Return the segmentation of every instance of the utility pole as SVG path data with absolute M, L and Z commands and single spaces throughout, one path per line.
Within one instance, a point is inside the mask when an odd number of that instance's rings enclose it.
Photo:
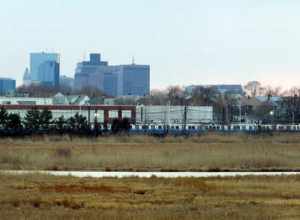
M 90 113 L 91 107 L 89 104 L 88 109 L 88 119 L 89 125 L 91 128 L 91 118 Z
M 187 104 L 185 104 L 184 109 L 184 120 L 183 118 L 184 126 L 184 134 L 186 134 L 187 119 Z
M 167 125 L 167 110 L 165 105 L 164 108 L 164 121 L 163 119 L 164 125 L 164 134 L 166 134 L 167 129 L 166 125 L 167 127 L 166 123 Z
M 143 109 L 144 106 L 141 106 L 141 113 L 140 111 L 141 116 L 140 114 L 141 120 L 141 124 L 143 124 L 143 113 L 144 115 L 143 111 L 144 107 Z
M 241 98 L 239 98 L 239 120 L 241 124 L 242 122 L 242 105 Z

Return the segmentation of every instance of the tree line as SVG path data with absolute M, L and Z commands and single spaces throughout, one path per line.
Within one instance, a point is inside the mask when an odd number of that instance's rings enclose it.
M 0 108 L 0 136 L 21 135 L 46 134 L 63 134 L 86 135 L 94 135 L 98 136 L 106 133 L 117 134 L 124 133 L 128 133 L 130 128 L 130 120 L 126 118 L 122 119 L 114 119 L 112 122 L 111 128 L 109 129 L 107 124 L 102 124 L 98 123 L 96 119 L 93 123 L 90 123 L 85 116 L 83 116 L 77 113 L 73 116 L 67 119 L 63 115 L 56 119 L 53 119 L 52 112 L 46 108 L 40 111 L 40 110 L 34 108 L 27 111 L 25 117 L 22 119 L 20 115 L 16 113 L 10 113 L 4 108 Z
M 282 88 L 265 85 L 257 81 L 250 81 L 244 87 L 244 93 L 240 97 L 229 92 L 222 93 L 213 86 L 196 86 L 193 90 L 188 92 L 184 87 L 178 86 L 171 86 L 163 90 L 152 90 L 150 94 L 146 96 L 137 98 L 127 97 L 119 97 L 114 100 L 114 104 L 119 105 L 178 105 L 182 106 L 186 105 L 191 106 L 212 106 L 214 110 L 214 122 L 222 124 L 227 124 L 235 122 L 243 122 L 241 115 L 248 118 L 265 123 L 300 123 L 300 88 L 294 88 L 284 91 Z M 29 87 L 22 87 L 18 88 L 18 92 L 22 93 L 26 93 L 30 96 L 46 97 L 53 96 L 57 92 L 61 92 L 66 95 L 73 94 L 81 94 L 87 95 L 90 97 L 106 97 L 103 92 L 93 88 L 84 88 L 79 91 L 68 88 L 61 87 L 59 88 L 50 88 L 33 85 Z M 247 104 L 247 102 L 256 101 L 257 96 L 263 96 L 268 98 L 254 107 Z M 274 105 L 271 97 L 281 97 L 281 100 Z M 245 104 L 240 100 L 244 100 Z

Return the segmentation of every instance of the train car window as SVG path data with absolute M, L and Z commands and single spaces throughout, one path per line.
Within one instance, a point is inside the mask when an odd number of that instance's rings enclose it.
M 158 129 L 162 129 L 162 126 L 158 126 Z
M 145 125 L 142 127 L 142 128 L 146 130 L 149 129 L 149 126 Z

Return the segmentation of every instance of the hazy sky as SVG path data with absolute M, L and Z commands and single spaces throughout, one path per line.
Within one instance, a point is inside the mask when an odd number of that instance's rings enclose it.
M 134 55 L 137 64 L 151 64 L 151 88 L 160 88 L 173 84 L 187 85 L 192 84 L 227 83 L 244 83 L 250 80 L 257 80 L 274 85 L 281 85 L 285 87 L 300 85 L 300 0 L 140 0 L 0 0 L 0 75 L 17 78 L 20 83 L 25 67 L 29 65 L 29 53 L 39 51 L 55 51 L 61 53 L 61 72 L 66 75 L 73 76 L 76 63 L 80 61 L 90 52 L 101 52 L 103 58 L 113 64 L 123 64 L 130 63 Z

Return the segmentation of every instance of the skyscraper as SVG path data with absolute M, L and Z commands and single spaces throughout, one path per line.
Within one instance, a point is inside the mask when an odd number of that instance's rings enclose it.
M 52 86 L 57 86 L 59 83 L 60 62 L 60 58 L 59 54 L 55 53 L 47 53 L 43 52 L 41 53 L 31 53 L 30 56 L 30 68 L 31 82 L 35 84 L 42 84 Z
M 60 79 L 59 69 L 60 69 L 59 65 L 60 64 L 55 61 L 45 61 L 47 62 L 43 62 L 39 67 L 38 72 L 38 76 L 39 84 L 46 86 L 56 87 L 59 86 L 59 77 Z
M 81 89 L 86 87 L 98 89 L 102 91 L 106 94 L 112 96 L 144 96 L 150 93 L 150 65 L 137 65 L 133 63 L 132 65 L 108 65 L 108 62 L 101 61 L 101 54 L 90 54 L 90 60 L 78 63 L 76 70 L 75 77 L 75 89 Z
M 117 91 L 117 95 L 120 96 L 145 96 L 150 94 L 150 66 L 148 65 L 140 65 L 133 64 L 129 65 L 122 65 L 118 66 L 118 71 L 117 69 L 118 74 Z
M 104 77 L 105 73 L 110 73 L 111 71 L 111 67 L 107 65 L 109 64 L 106 62 L 101 61 L 101 55 L 99 54 L 90 54 L 90 60 L 79 63 L 77 65 L 75 73 L 75 88 L 79 90 L 87 87 L 92 88 L 98 89 L 99 90 L 104 91 Z

